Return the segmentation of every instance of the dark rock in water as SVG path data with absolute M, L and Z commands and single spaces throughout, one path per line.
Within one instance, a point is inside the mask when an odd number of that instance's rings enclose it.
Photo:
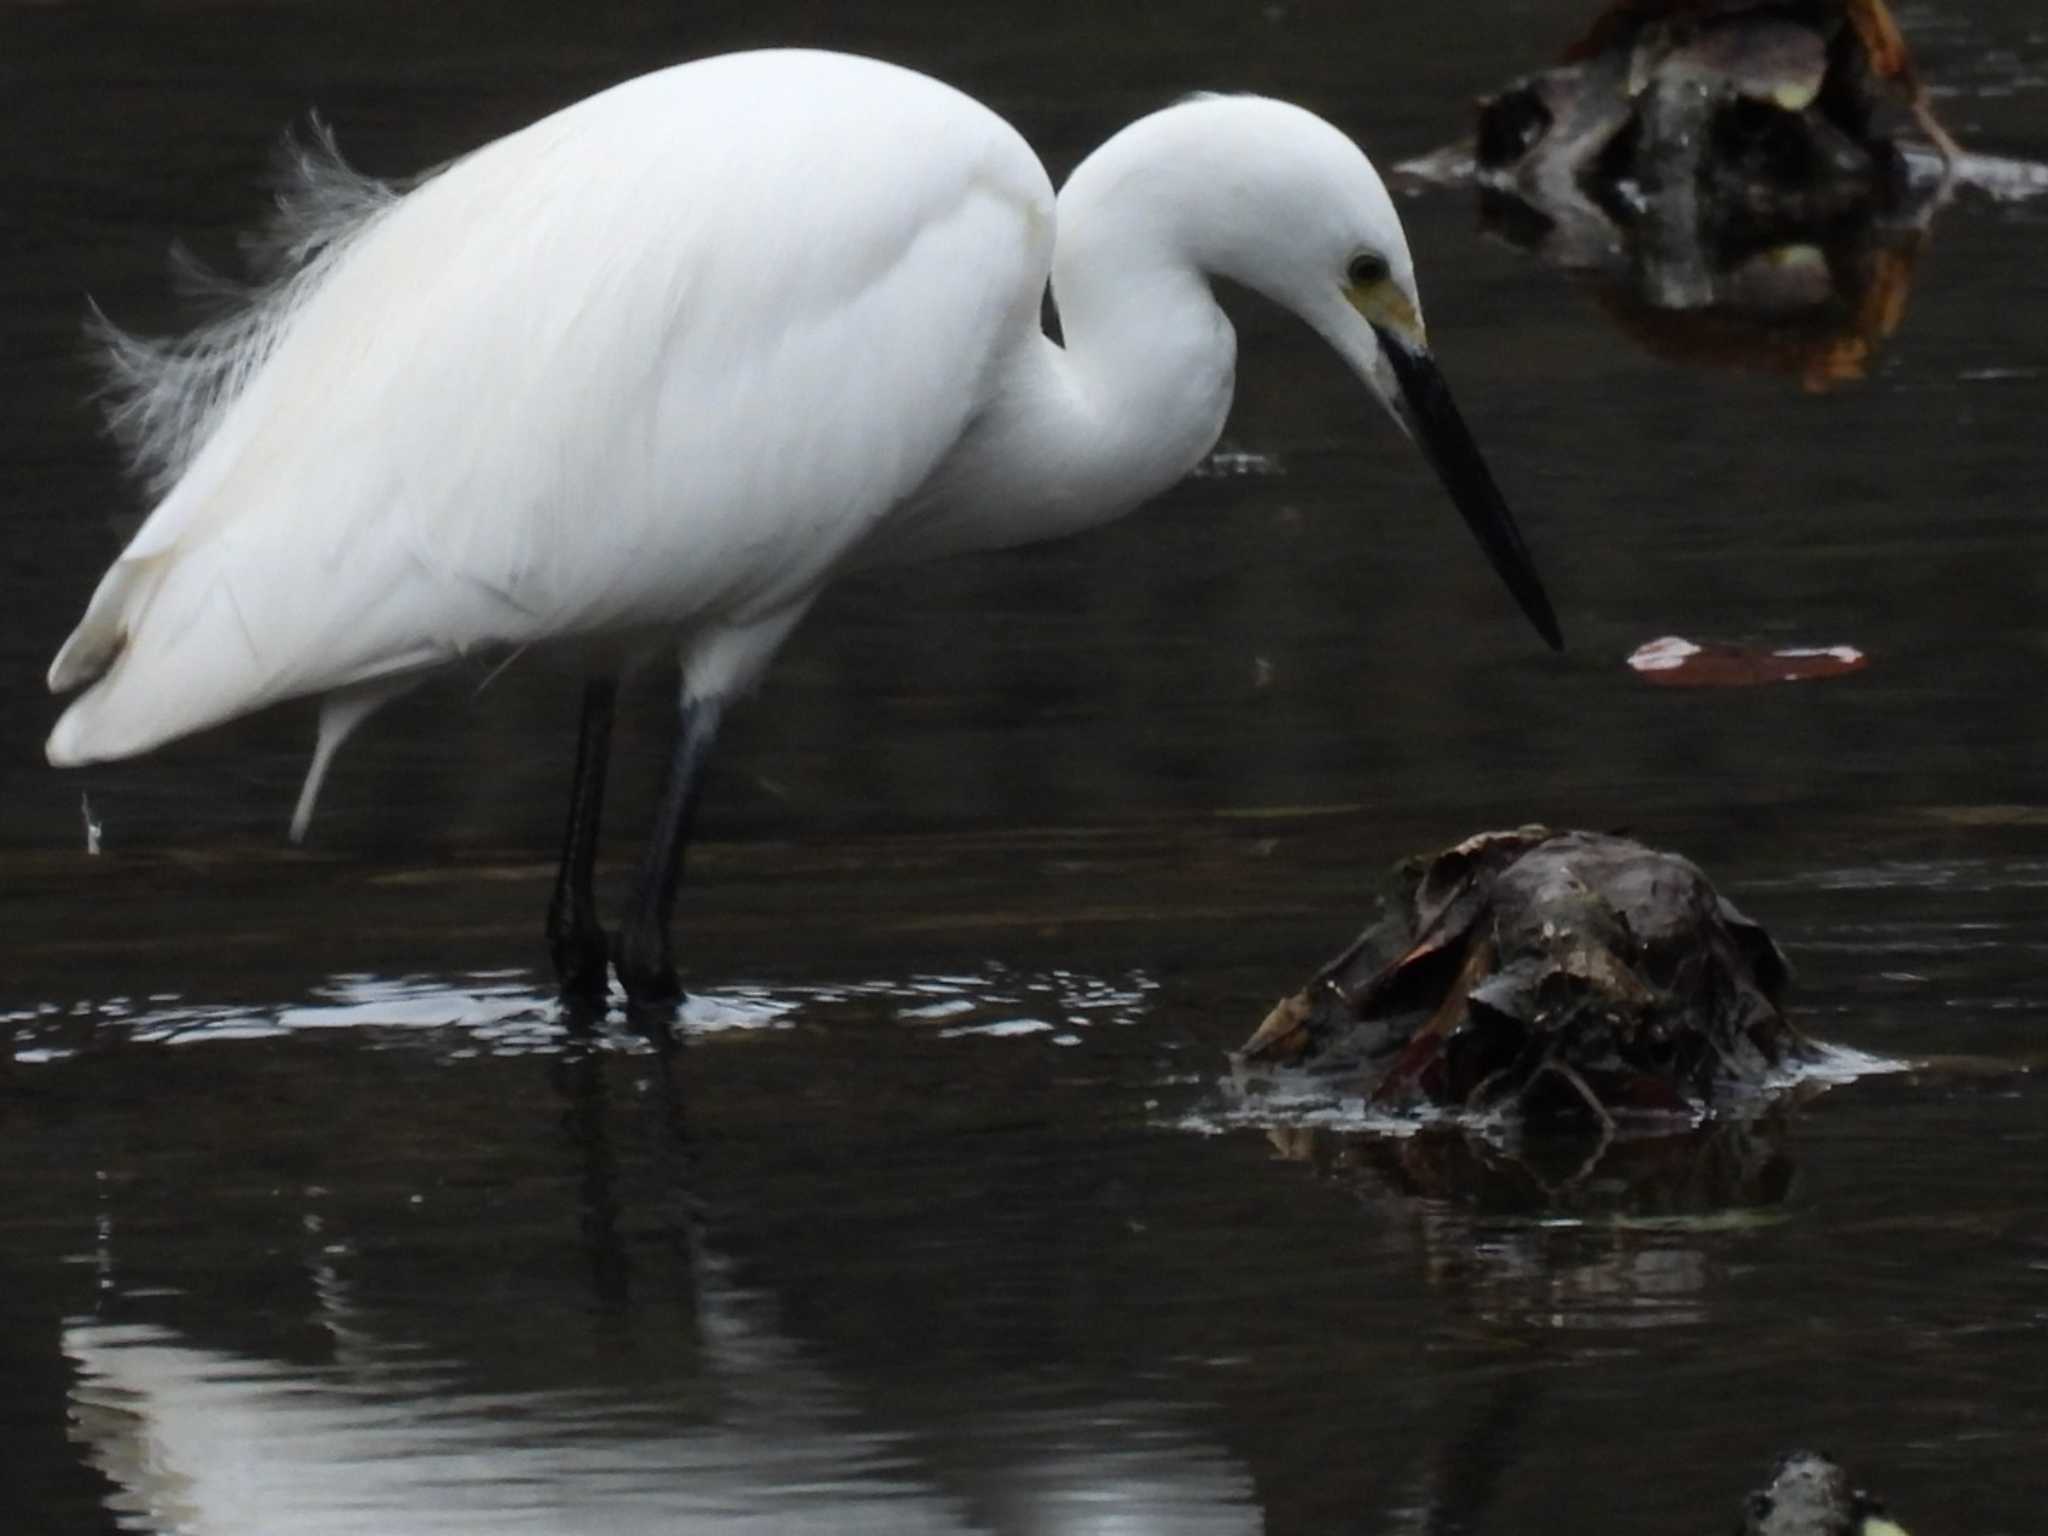
M 1824 1455 L 1801 1451 L 1784 1456 L 1774 1470 L 1770 1484 L 1746 1497 L 1738 1536 L 1906 1536 L 1902 1528 L 1886 1518 L 1882 1504 L 1853 1485 L 1844 1470 Z
M 1516 1110 L 1529 1125 L 1600 1124 L 1631 1113 L 1697 1117 L 1765 1083 L 1774 1068 L 1813 1054 L 1779 1009 L 1789 969 L 1767 934 L 1717 893 L 1690 861 L 1619 836 L 1531 827 L 1481 835 L 1402 867 L 1384 915 L 1298 993 L 1279 1002 L 1239 1053 L 1240 1067 L 1288 1063 L 1354 1077 L 1375 1104 Z

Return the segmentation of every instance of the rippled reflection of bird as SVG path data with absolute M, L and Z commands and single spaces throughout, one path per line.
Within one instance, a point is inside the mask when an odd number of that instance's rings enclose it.
M 60 766 L 128 756 L 285 698 L 324 695 L 318 742 L 293 828 L 301 833 L 335 748 L 371 711 L 439 667 L 475 653 L 576 639 L 588 660 L 575 791 L 547 932 L 566 994 L 601 996 L 608 958 L 590 883 L 618 668 L 649 650 L 680 656 L 681 731 L 652 835 L 611 958 L 636 1002 L 675 996 L 668 923 L 703 768 L 726 703 L 752 685 L 826 582 L 849 568 L 1052 538 L 1114 518 L 1178 481 L 1215 444 L 1231 401 L 1236 342 L 1210 281 L 1232 279 L 1305 318 L 1415 434 L 1522 607 L 1553 645 L 1558 626 L 1519 535 L 1430 358 L 1406 237 L 1378 174 L 1343 133 L 1304 110 L 1255 96 L 1197 96 L 1137 121 L 1085 160 L 1056 199 L 1041 162 L 1006 121 L 945 85 L 893 65 L 827 53 L 776 51 L 708 58 L 626 82 L 483 148 L 401 192 L 312 152 L 273 238 L 276 278 L 235 313 L 186 339 L 155 344 L 107 331 L 120 427 L 162 495 L 50 668 L 52 690 L 87 687 L 51 732 L 47 753 Z M 1040 328 L 1050 279 L 1064 344 Z

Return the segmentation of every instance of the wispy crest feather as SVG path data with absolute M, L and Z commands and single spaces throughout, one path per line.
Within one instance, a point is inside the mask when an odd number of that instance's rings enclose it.
M 87 329 L 100 351 L 105 419 L 136 473 L 160 496 L 175 484 L 221 417 L 276 346 L 297 309 L 342 253 L 410 187 L 358 173 L 343 159 L 330 126 L 313 114 L 303 135 L 288 132 L 277 150 L 275 209 L 266 223 L 240 241 L 250 277 L 240 281 L 209 269 L 182 247 L 172 249 L 173 277 L 181 291 L 218 309 L 217 315 L 181 336 L 146 337 L 122 330 L 94 304 Z

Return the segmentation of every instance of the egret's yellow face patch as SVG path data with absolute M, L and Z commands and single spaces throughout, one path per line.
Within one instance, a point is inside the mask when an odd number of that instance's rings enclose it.
M 1890 1520 L 1879 1516 L 1869 1516 L 1862 1521 L 1860 1527 L 1860 1536 L 1908 1536 L 1903 1528 Z
M 1418 350 L 1426 346 L 1424 327 L 1411 302 L 1390 276 L 1380 276 L 1371 280 L 1347 282 L 1344 288 L 1345 298 L 1371 325 L 1388 330 Z

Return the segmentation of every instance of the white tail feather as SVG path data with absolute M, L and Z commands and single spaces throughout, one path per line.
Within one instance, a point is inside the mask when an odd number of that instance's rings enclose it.
M 127 553 L 111 567 L 47 674 L 53 693 L 99 683 L 67 710 L 48 739 L 47 755 L 58 766 L 126 756 L 257 706 L 265 690 L 264 669 L 253 655 L 239 668 L 209 664 L 182 670 L 156 654 L 140 676 L 123 676 L 130 647 L 167 584 L 183 596 L 154 646 L 176 646 L 193 624 L 233 622 L 228 614 L 204 615 L 219 599 L 204 587 L 209 573 L 184 566 L 175 537 L 190 508 L 173 512 L 174 489 L 228 411 L 275 350 L 294 315 L 340 257 L 402 193 L 394 184 L 360 175 L 343 162 L 328 126 L 314 118 L 305 137 L 288 136 L 280 148 L 276 209 L 264 229 L 242 243 L 254 280 L 238 284 L 173 251 L 178 286 L 215 306 L 217 316 L 181 337 L 144 338 L 119 330 L 95 306 L 88 327 L 101 346 L 106 416 L 135 469 L 163 499 Z
M 329 693 L 336 724 L 322 724 L 327 755 L 375 707 L 410 686 L 419 674 L 451 659 L 447 650 L 428 640 L 403 648 L 370 647 L 352 652 L 347 643 L 352 613 L 327 614 L 327 642 L 296 658 L 276 645 L 278 626 L 301 611 L 298 592 L 252 582 L 233 569 L 233 552 L 216 543 L 181 547 L 166 555 L 118 561 L 52 671 L 53 682 L 83 680 L 95 666 L 104 668 L 57 722 L 45 748 L 51 764 L 61 767 L 128 757 L 282 700 L 310 693 Z
M 410 689 L 419 679 L 410 677 L 377 681 L 337 691 L 323 699 L 315 749 L 291 820 L 290 839 L 296 844 L 304 841 L 326 776 L 336 751 L 365 719 L 383 705 Z
M 294 311 L 337 258 L 403 191 L 394 184 L 355 172 L 342 160 L 329 127 L 314 117 L 308 138 L 287 137 L 279 153 L 280 186 L 274 214 L 264 229 L 242 242 L 255 281 L 242 284 L 212 272 L 187 253 L 173 249 L 173 265 L 181 288 L 222 311 L 185 335 L 150 339 L 122 331 L 94 305 L 87 328 L 100 348 L 106 421 L 136 470 L 160 496 L 170 490 L 222 416 L 273 350 Z

